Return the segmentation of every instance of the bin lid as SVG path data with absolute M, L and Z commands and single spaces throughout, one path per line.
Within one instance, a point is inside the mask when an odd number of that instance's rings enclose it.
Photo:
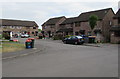
M 34 40 L 34 38 L 28 38 L 28 40 Z
M 96 38 L 96 36 L 88 36 L 92 38 Z
M 27 39 L 26 42 L 31 42 L 31 40 Z
M 12 40 L 15 42 L 18 42 L 17 38 L 16 40 Z

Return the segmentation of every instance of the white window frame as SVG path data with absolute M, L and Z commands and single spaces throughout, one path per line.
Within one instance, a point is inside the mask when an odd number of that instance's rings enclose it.
M 112 25 L 112 23 L 113 22 L 109 21 L 109 25 Z
M 16 26 L 17 29 L 21 29 L 21 26 Z
M 11 29 L 15 29 L 15 26 L 10 26 Z

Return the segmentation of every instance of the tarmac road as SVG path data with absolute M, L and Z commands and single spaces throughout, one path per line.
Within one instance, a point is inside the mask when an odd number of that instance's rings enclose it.
M 2 69 L 3 77 L 117 77 L 118 75 L 118 47 L 119 46 L 110 44 L 106 45 L 102 45 L 101 47 L 97 47 L 78 45 L 74 45 L 64 44 L 60 42 L 55 41 L 43 40 L 36 40 L 36 42 L 34 42 L 38 45 L 39 44 L 38 48 L 39 50 L 39 46 L 43 46 L 45 48 L 44 50 L 37 53 L 25 56 L 13 58 L 14 59 L 9 59 L 3 60 Z

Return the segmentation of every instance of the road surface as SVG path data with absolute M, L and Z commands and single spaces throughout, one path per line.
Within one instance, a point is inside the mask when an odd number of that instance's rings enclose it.
M 44 50 L 37 53 L 25 56 L 13 58 L 14 59 L 9 59 L 3 60 L 2 68 L 3 70 L 3 77 L 117 77 L 118 75 L 118 47 L 119 46 L 110 44 L 102 45 L 101 47 L 97 47 L 78 45 L 74 45 L 64 44 L 59 41 L 41 40 L 36 40 L 35 44 L 39 45 L 39 49 L 41 46 L 45 48 Z

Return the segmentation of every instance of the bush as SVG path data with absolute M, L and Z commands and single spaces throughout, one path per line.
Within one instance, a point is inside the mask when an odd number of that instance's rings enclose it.
M 63 38 L 63 36 L 61 35 L 55 35 L 53 38 L 53 40 L 62 40 Z
M 8 40 L 10 39 L 10 35 L 7 33 L 3 33 L 3 38 L 4 38 Z
M 2 39 L 2 34 L 0 34 L 0 39 Z
M 67 35 L 63 37 L 65 38 L 69 38 L 71 36 L 75 36 L 73 35 Z

